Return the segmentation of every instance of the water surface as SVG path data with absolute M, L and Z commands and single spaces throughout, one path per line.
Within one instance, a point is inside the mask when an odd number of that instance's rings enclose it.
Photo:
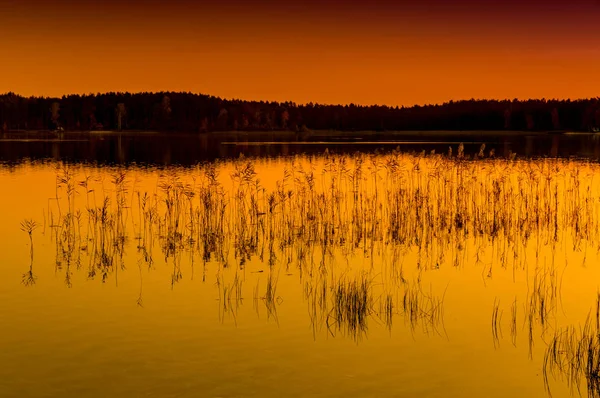
M 452 155 L 409 153 L 402 151 L 327 153 L 273 157 L 234 157 L 188 165 L 91 163 L 65 162 L 60 158 L 9 163 L 0 168 L 1 197 L 0 261 L 4 274 L 0 281 L 0 396 L 61 397 L 202 396 L 213 397 L 344 396 L 524 396 L 563 396 L 596 391 L 586 372 L 567 375 L 574 358 L 563 354 L 569 350 L 560 337 L 570 328 L 580 329 L 595 316 L 599 277 L 600 167 L 592 160 L 506 158 L 490 157 L 489 148 L 452 145 Z M 561 349 L 552 357 L 551 346 Z

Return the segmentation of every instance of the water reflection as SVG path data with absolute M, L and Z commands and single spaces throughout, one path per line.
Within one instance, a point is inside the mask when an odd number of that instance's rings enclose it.
M 38 226 L 36 222 L 29 219 L 25 219 L 21 224 L 21 230 L 27 234 L 29 238 L 30 250 L 30 261 L 29 270 L 23 274 L 22 279 L 22 283 L 26 286 L 30 286 L 34 285 L 37 279 L 33 272 L 34 253 L 33 236 L 33 232 Z
M 582 157 L 590 159 L 600 159 L 600 140 L 598 134 L 539 134 L 531 133 L 525 134 L 485 132 L 457 132 L 453 133 L 423 132 L 390 132 L 379 136 L 380 140 L 372 142 L 354 134 L 329 136 L 325 133 L 314 132 L 307 141 L 297 141 L 296 137 L 280 133 L 274 134 L 222 132 L 199 134 L 117 133 L 108 134 L 70 133 L 61 138 L 8 136 L 0 140 L 0 161 L 15 163 L 27 159 L 98 163 L 103 164 L 177 164 L 191 166 L 200 161 L 212 161 L 217 159 L 236 158 L 241 154 L 254 157 L 272 157 L 305 154 L 320 154 L 326 148 L 337 153 L 352 153 L 356 151 L 391 150 L 399 146 L 405 151 L 419 153 L 423 151 L 429 152 L 446 153 L 449 145 L 457 146 L 461 142 L 465 144 L 467 154 L 476 154 L 482 142 L 499 155 L 509 157 L 513 154 L 528 157 Z
M 397 151 L 380 154 L 298 156 L 265 164 L 250 158 L 200 164 L 193 168 L 145 169 L 117 167 L 100 168 L 56 162 L 54 189 L 42 195 L 48 199 L 43 220 L 24 220 L 21 227 L 30 241 L 30 264 L 22 283 L 31 287 L 37 280 L 33 272 L 33 242 L 51 241 L 56 272 L 63 276 L 65 287 L 74 287 L 74 273 L 85 273 L 88 279 L 118 285 L 120 272 L 140 275 L 132 305 L 146 310 L 151 304 L 144 300 L 154 287 L 145 285 L 147 276 L 159 272 L 174 292 L 188 281 L 215 285 L 214 305 L 221 323 L 243 324 L 242 315 L 250 300 L 257 318 L 280 326 L 289 312 L 303 314 L 315 341 L 331 338 L 363 343 L 375 329 L 405 330 L 414 338 L 421 336 L 453 340 L 447 329 L 477 328 L 466 320 L 481 299 L 456 290 L 456 278 L 474 271 L 480 278 L 460 286 L 484 285 L 494 298 L 483 335 L 494 347 L 500 351 L 505 340 L 517 350 L 520 341 L 528 341 L 523 360 L 535 360 L 536 347 L 549 347 L 544 362 L 544 374 L 558 377 L 566 371 L 575 387 L 597 376 L 596 368 L 583 372 L 582 363 L 597 363 L 595 330 L 587 322 L 581 335 L 559 331 L 570 326 L 561 309 L 563 276 L 568 268 L 585 266 L 600 248 L 600 183 L 594 177 L 600 170 L 595 162 L 560 159 L 522 160 L 490 156 L 490 147 L 479 147 L 473 160 L 461 144 L 448 154 L 413 155 Z M 38 223 L 49 235 L 35 235 Z M 590 395 L 598 395 L 593 384 L 587 384 Z M 448 293 L 454 313 L 448 314 Z M 572 283 L 569 295 L 579 287 Z

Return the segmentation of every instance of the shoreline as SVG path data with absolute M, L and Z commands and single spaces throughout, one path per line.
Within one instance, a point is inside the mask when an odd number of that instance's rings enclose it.
M 496 130 L 400 130 L 378 131 L 368 130 L 354 131 L 332 130 L 310 130 L 303 132 L 298 132 L 287 130 L 233 130 L 202 132 L 164 131 L 129 130 L 71 130 L 67 131 L 39 130 L 24 130 L 20 129 L 0 132 L 0 136 L 13 135 L 49 135 L 58 137 L 70 135 L 87 135 L 91 136 L 112 135 L 126 136 L 130 135 L 193 136 L 215 136 L 225 138 L 233 136 L 248 137 L 270 136 L 319 137 L 325 138 L 350 137 L 358 139 L 367 138 L 396 136 L 413 137 L 466 136 L 534 136 L 557 135 L 593 135 L 600 134 L 599 132 L 561 130 L 557 131 Z

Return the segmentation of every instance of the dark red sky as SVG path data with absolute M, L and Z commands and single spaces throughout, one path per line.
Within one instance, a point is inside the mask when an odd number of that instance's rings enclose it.
M 574 98 L 600 96 L 600 3 L 596 0 L 541 1 L 465 1 L 434 0 L 414 1 L 317 1 L 227 0 L 214 2 L 185 0 L 146 1 L 0 0 L 0 92 L 12 91 L 25 95 L 57 95 L 88 92 L 182 90 L 236 98 L 305 102 L 407 105 L 473 98 Z

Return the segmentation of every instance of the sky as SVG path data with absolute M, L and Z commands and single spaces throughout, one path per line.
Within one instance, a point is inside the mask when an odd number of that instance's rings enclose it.
M 292 101 L 298 103 L 414 105 L 474 98 L 584 98 L 600 96 L 600 0 L 503 0 L 342 1 L 338 0 L 213 0 L 121 0 L 0 0 L 0 92 L 12 91 L 22 95 L 55 96 L 113 91 L 186 91 L 247 100 Z

